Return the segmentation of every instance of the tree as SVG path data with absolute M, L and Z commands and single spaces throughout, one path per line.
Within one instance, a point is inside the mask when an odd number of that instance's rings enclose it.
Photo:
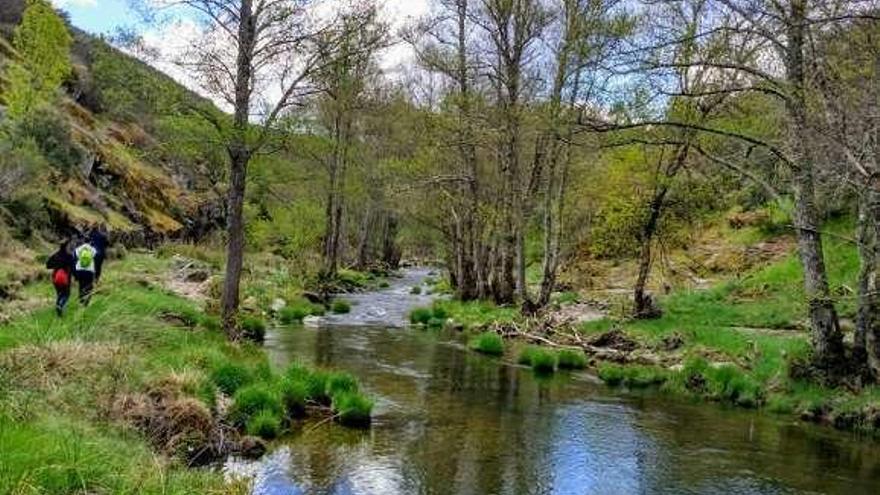
M 24 117 L 37 106 L 50 101 L 55 97 L 60 86 L 71 73 L 70 50 L 72 39 L 64 21 L 46 0 L 30 0 L 14 33 L 13 44 L 19 57 L 7 70 L 8 83 L 3 95 L 6 102 L 9 115 L 15 119 Z
M 320 69 L 315 71 L 312 78 L 321 95 L 317 103 L 318 110 L 331 142 L 330 158 L 323 160 L 328 172 L 328 186 L 326 206 L 326 223 L 323 246 L 324 266 L 321 273 L 324 278 L 336 277 L 341 251 L 341 237 L 345 204 L 344 190 L 347 170 L 352 159 L 358 113 L 363 109 L 365 92 L 370 81 L 376 74 L 375 58 L 377 51 L 387 43 L 387 27 L 378 21 L 376 7 L 371 2 L 367 2 L 343 16 L 337 32 L 327 32 L 317 43 Z
M 327 36 L 334 21 L 315 22 L 308 10 L 309 2 L 302 0 L 234 0 L 219 2 L 212 0 L 181 0 L 173 3 L 171 7 L 186 7 L 202 22 L 203 34 L 179 62 L 199 82 L 203 89 L 222 101 L 233 111 L 231 126 L 224 118 L 209 110 L 195 109 L 213 124 L 225 145 L 229 161 L 229 184 L 227 196 L 227 238 L 226 271 L 221 304 L 224 329 L 231 340 L 238 340 L 241 336 L 237 321 L 244 246 L 244 230 L 243 211 L 248 164 L 256 154 L 275 151 L 276 146 L 268 146 L 277 135 L 276 125 L 279 119 L 308 92 L 310 77 L 319 66 L 321 57 L 317 47 L 319 41 L 328 47 Z

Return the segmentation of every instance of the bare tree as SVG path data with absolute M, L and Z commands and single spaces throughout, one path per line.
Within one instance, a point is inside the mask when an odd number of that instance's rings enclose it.
M 327 37 L 333 22 L 316 20 L 309 9 L 311 3 L 307 0 L 171 0 L 166 4 L 171 9 L 187 8 L 200 22 L 201 33 L 184 56 L 177 61 L 203 89 L 228 106 L 233 112 L 231 126 L 223 115 L 208 111 L 200 111 L 215 127 L 222 137 L 229 159 L 229 184 L 227 196 L 227 258 L 222 300 L 222 315 L 224 328 L 229 338 L 235 340 L 241 337 L 237 319 L 244 246 L 244 229 L 243 206 L 248 165 L 256 154 L 274 151 L 275 147 L 269 145 L 275 136 L 277 122 L 302 96 L 310 91 L 309 79 L 322 60 L 316 47 L 319 40 Z

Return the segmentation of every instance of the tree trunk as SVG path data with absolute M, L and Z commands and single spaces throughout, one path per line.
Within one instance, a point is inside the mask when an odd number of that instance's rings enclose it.
M 227 263 L 221 304 L 224 331 L 231 340 L 238 340 L 240 336 L 237 318 L 238 317 L 240 282 L 243 263 L 244 232 L 243 206 L 245 194 L 247 168 L 251 153 L 247 146 L 246 136 L 249 124 L 253 52 L 256 33 L 256 22 L 252 10 L 252 0 L 241 0 L 238 38 L 237 69 L 235 85 L 235 99 L 233 125 L 233 137 L 229 146 L 230 166 L 230 185 L 228 193 L 227 222 Z
M 236 340 L 240 338 L 237 320 L 239 301 L 240 281 L 243 264 L 244 239 L 243 212 L 246 178 L 246 170 L 249 158 L 245 151 L 231 153 L 231 182 L 228 194 L 227 256 L 222 301 L 222 313 L 223 325 L 228 337 L 232 340 Z
M 860 268 L 858 278 L 858 307 L 852 355 L 852 360 L 857 369 L 865 369 L 867 364 L 867 355 L 866 338 L 871 322 L 871 276 L 874 271 L 876 262 L 876 240 L 873 234 L 872 219 L 869 192 L 863 190 L 859 197 L 857 225 L 857 238 L 860 262 Z
M 634 290 L 634 306 L 633 315 L 637 318 L 649 318 L 654 317 L 656 313 L 653 300 L 646 292 L 646 288 L 653 261 L 653 242 L 662 212 L 669 186 L 661 185 L 652 199 L 650 206 L 649 215 L 644 225 L 640 238 L 639 270 Z
M 814 366 L 825 374 L 826 380 L 838 377 L 845 362 L 843 341 L 837 313 L 830 292 L 824 260 L 821 236 L 819 232 L 819 216 L 815 203 L 814 171 L 810 143 L 808 111 L 805 94 L 806 82 L 804 55 L 806 20 L 806 6 L 804 0 L 792 0 L 787 29 L 786 77 L 791 89 L 791 96 L 788 102 L 788 109 L 793 129 L 789 146 L 798 159 L 794 176 L 794 218 L 798 239 L 798 249 L 804 272 L 804 286 L 810 316 Z
M 854 353 L 854 359 L 861 353 L 868 372 L 875 382 L 880 380 L 880 256 L 878 252 L 880 248 L 880 193 L 871 187 L 865 194 L 867 204 L 862 208 L 865 214 L 867 245 L 860 250 L 865 254 L 862 260 L 862 271 L 864 286 L 860 275 L 859 318 Z M 862 216 L 860 210 L 860 221 Z

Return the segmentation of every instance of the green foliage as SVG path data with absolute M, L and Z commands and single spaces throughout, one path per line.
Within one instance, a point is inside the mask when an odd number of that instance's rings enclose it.
M 200 325 L 207 330 L 212 331 L 219 331 L 223 328 L 219 317 L 211 315 L 202 315 L 202 316 L 199 322 Z
M 662 384 L 667 380 L 668 376 L 667 371 L 655 367 L 643 366 L 625 366 L 610 364 L 604 364 L 599 367 L 598 376 L 607 384 L 611 386 L 621 385 L 635 388 L 639 388 Z
M 553 373 L 555 370 L 557 359 L 556 353 L 550 350 L 539 348 L 530 355 L 530 363 L 533 370 L 539 373 Z
M 427 325 L 433 316 L 432 308 L 416 308 L 410 312 L 410 323 L 415 324 Z
M 332 407 L 337 419 L 341 424 L 349 426 L 358 427 L 368 426 L 371 421 L 371 415 L 374 404 L 372 400 L 359 393 L 353 391 L 336 394 L 333 398 Z
M 476 301 L 438 300 L 433 303 L 432 312 L 442 311 L 444 318 L 450 318 L 468 328 L 496 322 L 504 323 L 514 321 L 521 316 L 516 307 L 499 306 L 489 301 Z
M 309 395 L 309 391 L 305 381 L 292 379 L 291 377 L 284 377 L 278 383 L 278 391 L 287 414 L 293 417 L 302 417 L 305 413 L 305 408 Z
M 36 105 L 26 113 L 18 117 L 15 123 L 14 132 L 19 142 L 33 142 L 39 149 L 41 154 L 49 164 L 63 171 L 68 172 L 81 164 L 85 152 L 74 142 L 70 124 L 66 117 L 48 105 Z
M 569 349 L 563 349 L 558 354 L 558 367 L 561 369 L 585 369 L 588 363 L 587 359 L 583 352 Z
M 211 373 L 211 379 L 224 394 L 231 395 L 235 394 L 237 390 L 253 381 L 253 376 L 249 369 L 244 366 L 237 364 L 228 362 L 224 362 L 216 366 Z
M 21 58 L 9 66 L 6 72 L 8 83 L 3 94 L 9 114 L 14 119 L 22 118 L 38 106 L 52 101 L 61 85 L 71 72 L 70 53 L 72 38 L 63 20 L 47 0 L 29 0 L 20 24 L 14 30 L 13 45 Z
M 245 425 L 248 421 L 259 413 L 265 411 L 269 412 L 277 416 L 282 414 L 284 410 L 279 392 L 269 384 L 261 383 L 257 383 L 240 388 L 234 395 L 232 407 L 230 407 L 229 416 L 232 421 L 238 425 Z
M 273 439 L 278 436 L 282 429 L 282 419 L 280 415 L 270 410 L 261 410 L 257 413 L 248 419 L 246 425 L 245 429 L 248 435 L 257 436 L 266 439 Z
M 410 294 L 415 295 L 420 295 L 422 292 L 422 287 L 420 286 L 413 286 L 410 291 Z
M 265 321 L 258 317 L 252 316 L 247 316 L 242 319 L 241 326 L 243 332 L 243 336 L 249 340 L 256 342 L 261 342 L 265 339 L 266 325 Z
M 326 394 L 331 397 L 333 397 L 341 393 L 358 392 L 358 383 L 355 377 L 349 373 L 343 372 L 331 372 L 327 374 L 326 385 Z
M 492 332 L 484 332 L 470 339 L 469 346 L 470 348 L 478 352 L 491 355 L 501 355 L 504 351 L 504 346 L 502 337 L 496 333 Z
M 332 312 L 338 314 L 345 314 L 351 312 L 351 304 L 347 301 L 339 299 L 332 302 L 331 309 Z

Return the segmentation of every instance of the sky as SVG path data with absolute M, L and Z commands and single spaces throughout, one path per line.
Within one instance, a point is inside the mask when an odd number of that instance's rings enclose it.
M 129 0 L 51 0 L 54 5 L 67 13 L 73 25 L 92 34 L 113 34 L 119 29 L 133 30 L 141 33 L 146 43 L 160 53 L 160 59 L 145 60 L 192 89 L 199 91 L 182 71 L 170 61 L 199 33 L 192 22 L 187 23 L 185 18 L 180 24 L 160 27 L 144 26 L 137 13 L 129 7 Z M 384 17 L 390 24 L 393 34 L 407 23 L 427 13 L 429 0 L 377 0 L 382 9 Z M 392 71 L 397 67 L 410 63 L 412 59 L 411 49 L 402 43 L 385 50 L 381 57 L 381 65 L 387 70 Z M 325 7 L 339 0 L 316 0 L 316 4 L 321 4 Z

